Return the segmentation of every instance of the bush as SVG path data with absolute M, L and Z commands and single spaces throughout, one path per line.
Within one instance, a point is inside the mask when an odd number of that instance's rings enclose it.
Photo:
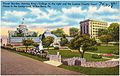
M 32 44 L 34 47 L 38 47 L 39 45 L 39 44 L 35 42 Z
M 115 43 L 114 45 L 119 45 L 119 43 Z
M 59 47 L 54 47 L 55 50 L 59 50 Z
M 102 55 L 92 54 L 92 58 L 99 59 L 103 58 L 102 57 Z
M 119 50 L 115 50 L 117 51 L 113 51 L 113 54 L 119 55 Z
M 14 45 L 10 44 L 5 45 L 7 46 L 14 47 L 12 46 Z

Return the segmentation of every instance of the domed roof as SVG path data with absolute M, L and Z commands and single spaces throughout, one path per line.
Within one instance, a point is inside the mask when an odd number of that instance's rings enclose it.
M 26 25 L 21 24 L 17 27 L 23 28 L 26 28 Z
M 47 30 L 43 33 L 46 34 L 50 34 L 52 33 L 48 30 Z
M 48 30 L 47 30 L 43 33 L 45 37 L 50 36 L 54 38 L 55 39 L 57 39 L 57 36 L 53 34 L 50 34 L 52 33 Z M 42 34 L 40 37 L 42 38 Z

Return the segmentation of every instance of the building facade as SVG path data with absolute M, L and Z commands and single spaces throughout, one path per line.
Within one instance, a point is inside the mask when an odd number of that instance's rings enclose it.
M 101 29 L 106 29 L 108 25 L 107 22 L 98 21 L 94 20 L 86 19 L 88 20 L 81 21 L 80 24 L 80 28 L 81 34 L 89 34 L 91 38 L 99 39 L 98 38 L 98 30 Z
M 36 32 L 32 31 L 29 31 L 26 25 L 22 24 L 18 25 L 18 26 L 15 31 L 8 31 L 8 42 L 6 43 L 10 44 L 18 46 L 16 45 L 22 45 L 22 41 L 25 39 L 31 39 L 35 42 L 39 43 L 40 39 L 40 38 L 36 36 L 37 37 L 34 37 L 34 33 Z

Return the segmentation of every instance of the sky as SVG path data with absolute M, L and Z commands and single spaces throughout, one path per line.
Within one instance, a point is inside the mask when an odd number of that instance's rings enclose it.
M 56 1 L 58 2 L 52 1 L 46 1 L 42 2 L 36 1 L 13 1 L 15 2 L 7 1 L 2 1 L 1 8 L 1 34 L 4 35 L 8 35 L 8 30 L 16 30 L 16 27 L 20 24 L 21 24 L 23 17 L 24 19 L 24 23 L 31 31 L 35 31 L 39 33 L 43 33 L 46 29 L 53 30 L 59 28 L 63 28 L 65 32 L 69 34 L 69 30 L 67 30 L 71 27 L 74 27 L 79 28 L 80 24 L 79 23 L 84 20 L 87 19 L 91 19 L 100 21 L 104 21 L 109 23 L 116 22 L 120 22 L 120 17 L 119 10 L 120 12 L 119 6 L 119 2 L 115 1 L 94 1 L 90 2 L 86 1 Z M 32 7 L 5 7 L 5 6 L 9 6 L 14 5 L 18 6 L 19 4 L 23 6 L 29 6 L 30 3 Z M 33 7 L 35 5 L 43 6 L 45 7 Z M 24 5 L 22 4 L 23 2 L 24 4 Z M 47 5 L 44 5 L 45 4 Z

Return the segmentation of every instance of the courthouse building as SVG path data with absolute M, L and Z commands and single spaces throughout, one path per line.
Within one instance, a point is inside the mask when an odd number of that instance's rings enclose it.
M 94 20 L 86 19 L 88 20 L 81 21 L 80 24 L 80 28 L 81 34 L 89 34 L 91 38 L 95 38 L 98 39 L 98 30 L 101 29 L 106 29 L 108 25 L 107 22 L 98 21 Z

